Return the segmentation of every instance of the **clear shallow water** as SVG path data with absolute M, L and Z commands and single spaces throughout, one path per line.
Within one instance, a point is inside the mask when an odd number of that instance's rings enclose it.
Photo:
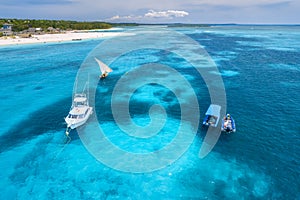
M 263 27 L 235 26 L 233 27 L 218 27 L 202 29 L 179 29 L 184 33 L 200 43 L 214 59 L 222 75 L 226 90 L 228 111 L 233 115 L 237 122 L 237 133 L 230 135 L 222 135 L 211 153 L 204 160 L 198 159 L 198 152 L 206 130 L 199 128 L 198 134 L 190 148 L 181 158 L 171 165 L 156 172 L 141 174 L 122 173 L 109 168 L 100 163 L 86 151 L 76 133 L 72 131 L 72 142 L 65 146 L 63 118 L 69 109 L 74 81 L 78 68 L 88 54 L 100 41 L 85 41 L 56 44 L 29 45 L 0 48 L 0 77 L 2 102 L 0 109 L 3 115 L 0 130 L 0 186 L 4 199 L 101 199 L 127 198 L 138 199 L 144 198 L 185 199 L 195 198 L 205 199 L 299 199 L 300 151 L 299 145 L 300 119 L 299 95 L 300 81 L 300 27 Z M 137 124 L 143 125 L 149 122 L 148 111 L 151 104 L 158 103 L 166 107 L 168 114 L 168 122 L 161 135 L 149 141 L 133 140 L 121 134 L 112 119 L 111 112 L 100 112 L 102 104 L 110 104 L 109 98 L 100 98 L 96 105 L 97 115 L 103 127 L 112 133 L 108 138 L 114 143 L 129 151 L 144 152 L 156 150 L 168 143 L 176 130 L 180 110 L 176 101 L 166 88 L 148 85 L 136 91 L 131 100 L 131 115 Z M 128 68 L 151 61 L 166 64 L 176 68 L 179 63 L 186 64 L 175 55 L 162 53 L 145 51 L 131 54 L 116 62 L 112 68 L 117 68 L 118 62 L 122 62 Z M 176 69 L 186 76 L 198 93 L 201 115 L 201 119 L 210 102 L 207 90 L 202 80 L 195 76 L 194 71 L 184 67 Z M 104 83 L 99 83 L 96 95 L 100 97 L 113 87 L 119 75 L 113 75 Z

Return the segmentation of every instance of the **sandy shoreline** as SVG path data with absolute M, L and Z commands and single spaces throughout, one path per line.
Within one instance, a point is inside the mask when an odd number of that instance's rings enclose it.
M 3 38 L 5 37 L 0 38 L 0 46 L 4 46 L 17 45 L 26 44 L 43 43 L 54 42 L 75 41 L 89 39 L 98 38 L 102 38 L 118 36 L 122 35 L 125 33 L 117 32 L 112 32 L 106 31 L 100 32 L 96 32 L 80 31 L 82 32 L 74 31 L 69 31 L 69 32 L 54 34 L 33 35 L 32 36 L 31 38 L 17 38 L 19 37 L 13 38 L 9 38 L 11 37 Z

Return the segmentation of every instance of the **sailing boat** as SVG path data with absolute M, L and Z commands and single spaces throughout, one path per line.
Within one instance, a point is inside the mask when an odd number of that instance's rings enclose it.
M 113 71 L 113 70 L 104 63 L 96 58 L 95 59 L 97 62 L 100 68 L 101 73 L 100 78 L 101 79 L 103 79 L 107 77 L 109 73 Z

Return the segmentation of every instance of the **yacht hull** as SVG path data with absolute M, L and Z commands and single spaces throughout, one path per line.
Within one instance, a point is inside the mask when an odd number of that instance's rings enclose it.
M 84 124 L 89 118 L 89 117 L 92 113 L 92 107 L 89 107 L 88 110 L 88 112 L 84 118 L 79 119 L 75 119 L 65 118 L 66 124 L 67 122 L 67 127 L 73 129 L 74 129 Z

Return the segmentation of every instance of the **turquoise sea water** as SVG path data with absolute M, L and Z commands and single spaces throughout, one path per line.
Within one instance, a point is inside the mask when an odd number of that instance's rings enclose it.
M 222 135 L 211 153 L 203 159 L 198 158 L 198 152 L 206 130 L 200 127 L 193 143 L 184 155 L 170 166 L 154 172 L 137 174 L 121 172 L 105 166 L 88 153 L 74 130 L 71 134 L 72 141 L 66 146 L 64 134 L 65 129 L 64 118 L 68 112 L 71 104 L 73 86 L 79 67 L 89 53 L 102 41 L 97 40 L 0 47 L 1 118 L 0 135 L 0 177 L 1 199 L 172 199 L 300 199 L 300 134 L 300 26 L 219 26 L 209 28 L 183 28 L 173 29 L 190 37 L 201 44 L 216 63 L 224 82 L 227 99 L 227 109 L 235 118 L 237 125 L 237 132 L 230 135 Z M 210 98 L 204 83 L 189 67 L 181 67 L 186 63 L 175 55 L 161 51 L 145 50 L 130 53 L 116 61 L 112 67 L 115 71 L 105 82 L 99 82 L 96 93 L 97 101 L 95 107 L 102 128 L 111 134 L 107 136 L 113 143 L 128 151 L 137 152 L 155 151 L 171 141 L 176 132 L 180 117 L 180 107 L 173 93 L 169 92 L 167 88 L 154 85 L 146 85 L 138 89 L 131 98 L 130 104 L 132 120 L 142 126 L 149 122 L 148 111 L 151 105 L 158 104 L 163 105 L 168 113 L 167 122 L 161 133 L 162 137 L 143 140 L 129 138 L 121 132 L 114 122 L 110 110 L 103 112 L 102 106 L 110 107 L 109 98 L 102 98 L 106 92 L 111 90 L 121 75 L 117 72 L 125 69 L 117 66 L 122 63 L 128 71 L 131 67 L 149 62 L 156 62 L 171 66 L 186 77 L 197 92 L 200 107 L 201 119 L 210 103 Z

